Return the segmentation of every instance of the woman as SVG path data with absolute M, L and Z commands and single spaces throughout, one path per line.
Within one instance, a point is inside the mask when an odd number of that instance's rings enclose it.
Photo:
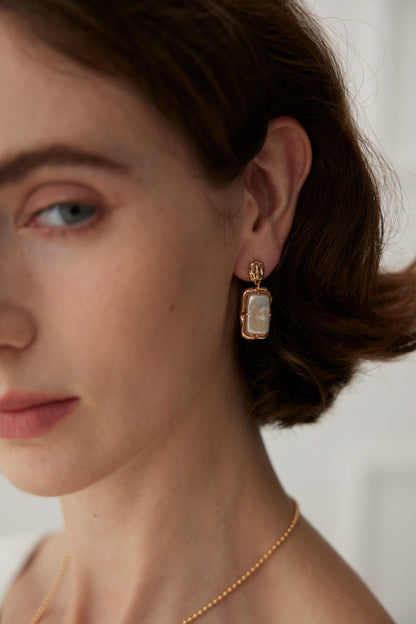
M 297 3 L 277 0 L 114 1 L 104 4 L 88 0 L 1 0 L 0 197 L 2 250 L 1 287 L 0 465 L 7 478 L 19 488 L 40 496 L 61 496 L 66 531 L 43 541 L 11 584 L 2 605 L 2 624 L 32 622 L 74 624 L 184 623 L 204 617 L 206 624 L 393 622 L 354 574 L 300 515 L 272 470 L 259 435 L 259 424 L 275 421 L 282 426 L 313 422 L 327 409 L 363 359 L 387 359 L 415 349 L 415 269 L 395 275 L 380 275 L 381 227 L 379 191 L 367 149 L 352 121 L 339 72 L 315 22 Z

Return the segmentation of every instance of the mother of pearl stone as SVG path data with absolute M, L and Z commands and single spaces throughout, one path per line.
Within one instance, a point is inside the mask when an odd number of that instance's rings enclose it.
M 270 319 L 271 297 L 270 293 L 265 289 L 249 289 L 243 292 L 242 312 L 241 316 L 243 337 L 251 339 L 267 337 L 270 327 Z
M 250 295 L 247 308 L 247 318 L 246 327 L 249 334 L 261 334 L 263 335 L 268 334 L 270 327 L 270 303 L 269 298 L 265 295 L 259 295 Z

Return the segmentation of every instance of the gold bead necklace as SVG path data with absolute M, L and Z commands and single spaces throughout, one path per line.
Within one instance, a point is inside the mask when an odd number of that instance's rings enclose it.
M 238 579 L 224 591 L 211 601 L 187 618 L 181 621 L 180 624 L 189 624 L 203 615 L 216 606 L 252 576 L 271 556 L 287 539 L 293 531 L 299 519 L 299 506 L 294 500 L 295 510 L 293 518 L 288 528 L 282 535 L 260 559 L 252 566 Z M 44 615 L 58 588 L 68 566 L 70 557 L 66 554 L 58 572 L 50 587 L 31 624 L 38 624 Z
M 31 622 L 31 624 L 38 624 L 44 615 L 50 603 L 53 598 L 64 575 L 69 563 L 70 558 L 66 554 L 59 569 L 59 570 L 50 587 L 35 616 Z

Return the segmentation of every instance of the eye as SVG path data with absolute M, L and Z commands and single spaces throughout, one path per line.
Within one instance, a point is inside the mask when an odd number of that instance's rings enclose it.
M 63 203 L 58 203 L 38 212 L 35 216 L 36 222 L 37 225 L 56 226 L 74 226 L 82 223 L 88 220 L 95 215 L 97 209 L 93 206 L 82 202 L 61 202 Z

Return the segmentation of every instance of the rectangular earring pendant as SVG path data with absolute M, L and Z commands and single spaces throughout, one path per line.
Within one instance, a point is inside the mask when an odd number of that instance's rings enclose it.
M 240 315 L 241 327 L 241 334 L 244 338 L 249 340 L 264 339 L 268 336 L 270 328 L 271 310 L 271 306 L 272 298 L 270 292 L 265 288 L 251 288 L 246 290 L 242 293 L 241 302 L 241 311 Z

